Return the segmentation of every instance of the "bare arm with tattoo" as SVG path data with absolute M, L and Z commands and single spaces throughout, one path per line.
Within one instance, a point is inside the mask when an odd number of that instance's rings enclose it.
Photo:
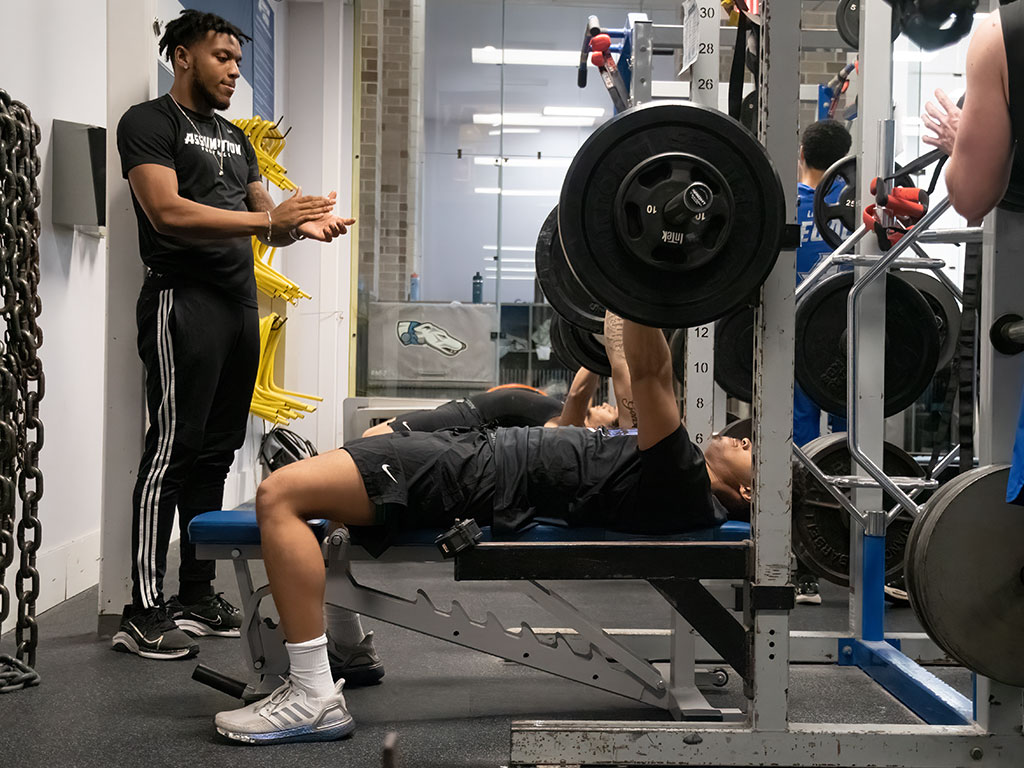
M 633 396 L 631 380 L 623 343 L 623 319 L 606 310 L 604 330 L 605 340 L 605 346 L 612 371 L 613 388 L 620 416 L 620 426 L 627 428 L 637 426 L 637 415 Z

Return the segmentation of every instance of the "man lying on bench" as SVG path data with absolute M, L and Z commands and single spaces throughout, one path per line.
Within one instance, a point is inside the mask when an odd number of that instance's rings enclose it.
M 305 520 L 322 517 L 350 526 L 373 526 L 381 545 L 402 528 L 449 528 L 456 519 L 473 518 L 497 532 L 511 533 L 535 517 L 559 518 L 571 525 L 655 534 L 677 533 L 723 524 L 727 509 L 747 509 L 751 496 L 751 445 L 749 440 L 713 437 L 705 454 L 691 442 L 681 420 L 675 393 L 669 348 L 662 331 L 624 321 L 623 339 L 638 427 L 637 435 L 576 427 L 546 429 L 542 427 L 395 433 L 352 441 L 343 448 L 282 467 L 262 482 L 257 493 L 256 507 L 267 574 L 285 637 L 290 664 L 289 680 L 267 698 L 237 710 L 221 712 L 214 718 L 218 732 L 232 739 L 258 744 L 338 739 L 355 728 L 342 694 L 343 679 L 334 684 L 330 672 L 324 624 L 325 570 L 320 546 Z
M 401 414 L 364 431 L 361 437 L 369 437 L 402 431 L 425 432 L 462 427 L 572 426 L 605 427 L 617 426 L 617 412 L 614 406 L 606 403 L 592 405 L 591 401 L 599 383 L 598 375 L 580 367 L 573 380 L 564 403 L 531 387 L 520 385 L 505 385 L 442 404 L 432 409 L 420 409 Z

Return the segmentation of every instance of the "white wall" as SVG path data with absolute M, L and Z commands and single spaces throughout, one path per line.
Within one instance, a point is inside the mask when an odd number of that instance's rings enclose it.
M 348 217 L 353 210 L 352 197 L 353 152 L 352 135 L 352 102 L 353 22 L 351 5 L 338 0 L 326 0 L 322 3 L 289 3 L 285 124 L 291 128 L 282 158 L 290 177 L 310 195 L 337 191 L 337 214 Z M 274 265 L 313 297 L 287 309 L 284 376 L 287 388 L 324 397 L 316 412 L 292 423 L 291 428 L 311 440 L 321 452 L 341 445 L 341 402 L 348 394 L 350 341 L 354 326 L 350 321 L 351 274 L 355 231 L 327 245 L 306 241 L 287 248 Z
M 39 409 L 46 433 L 40 460 L 45 486 L 39 509 L 43 532 L 37 563 L 43 581 L 37 611 L 41 611 L 98 582 L 101 457 L 99 447 L 102 431 L 104 309 L 106 296 L 103 268 L 105 248 L 102 240 L 50 224 L 52 192 L 51 126 L 54 118 L 103 126 L 105 122 L 106 0 L 80 0 L 70 3 L 59 0 L 0 0 L 0 28 L 6 29 L 0 51 L 1 88 L 28 105 L 41 129 L 42 174 L 39 179 L 42 192 L 40 249 L 43 346 L 40 352 L 47 388 Z M 16 565 L 6 573 L 6 582 L 13 592 Z M 14 604 L 2 630 L 13 628 Z M 111 409 L 139 407 L 129 402 Z

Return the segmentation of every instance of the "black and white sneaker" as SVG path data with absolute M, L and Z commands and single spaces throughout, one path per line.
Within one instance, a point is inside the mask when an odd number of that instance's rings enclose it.
M 819 586 L 817 578 L 813 577 L 804 577 L 798 580 L 795 602 L 799 604 L 805 604 L 820 605 L 822 601 L 819 591 Z
M 332 677 L 336 682 L 344 678 L 347 687 L 351 688 L 377 684 L 385 674 L 384 666 L 373 645 L 373 631 L 367 633 L 361 642 L 354 646 L 342 646 L 329 637 L 328 656 Z
M 135 609 L 130 605 L 125 605 L 119 630 L 112 638 L 112 649 L 123 652 L 133 653 L 143 658 L 161 660 L 190 658 L 199 652 L 199 646 L 172 621 L 165 608 L 161 606 L 145 609 Z
M 222 597 L 222 592 L 202 598 L 193 604 L 185 605 L 176 596 L 172 596 L 167 604 L 168 613 L 180 629 L 194 636 L 239 637 L 242 618 L 239 610 Z

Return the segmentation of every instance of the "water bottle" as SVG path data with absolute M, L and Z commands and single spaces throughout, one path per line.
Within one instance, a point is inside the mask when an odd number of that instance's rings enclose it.
M 420 301 L 420 279 L 417 273 L 413 272 L 410 277 L 409 301 Z
M 483 276 L 478 272 L 476 272 L 472 280 L 472 303 L 477 304 L 482 303 L 483 297 Z

